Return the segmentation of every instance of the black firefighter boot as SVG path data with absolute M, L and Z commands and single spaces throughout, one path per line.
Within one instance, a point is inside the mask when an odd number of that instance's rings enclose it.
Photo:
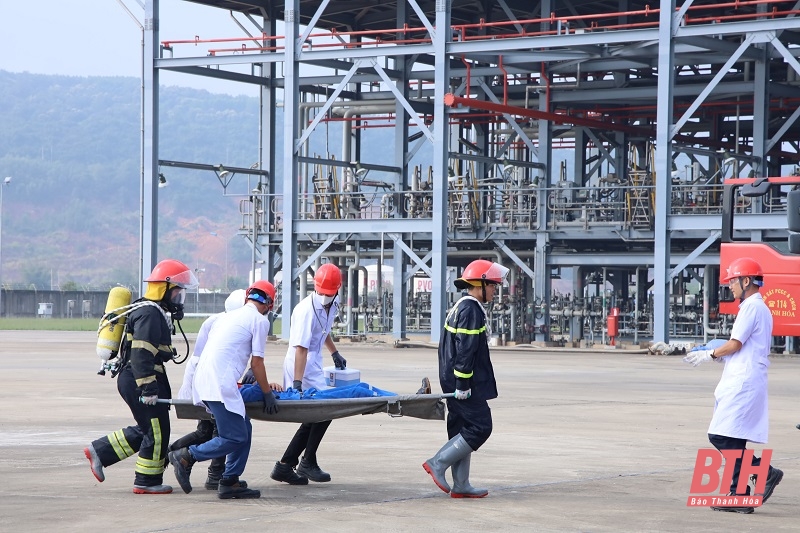
M 451 470 L 453 478 L 453 486 L 449 496 L 455 498 L 482 498 L 488 495 L 488 490 L 475 488 L 470 485 L 469 478 L 471 453 L 464 458 L 453 464 Z
M 435 484 L 443 491 L 447 493 L 451 493 L 451 489 L 447 481 L 445 475 L 446 470 L 459 461 L 470 455 L 473 451 L 460 434 L 451 439 L 437 452 L 435 456 L 423 463 L 424 470 L 430 474 Z

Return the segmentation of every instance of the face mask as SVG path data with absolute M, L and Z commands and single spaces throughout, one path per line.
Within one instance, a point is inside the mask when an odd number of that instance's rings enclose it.
M 317 303 L 324 307 L 330 305 L 335 299 L 337 295 L 332 295 L 330 296 L 326 295 L 322 295 L 318 293 L 314 293 L 314 298 Z
M 186 292 L 184 288 L 179 288 L 177 289 L 172 289 L 170 293 L 170 302 L 175 305 L 183 306 L 185 299 Z
M 172 288 L 168 294 L 167 306 L 174 320 L 181 321 L 184 317 L 184 313 L 185 289 L 181 288 Z

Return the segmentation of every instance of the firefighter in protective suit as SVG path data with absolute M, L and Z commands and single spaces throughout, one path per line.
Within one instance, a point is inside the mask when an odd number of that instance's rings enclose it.
M 121 357 L 123 361 L 117 380 L 118 391 L 132 412 L 136 425 L 118 430 L 92 442 L 84 451 L 96 479 L 101 482 L 106 478 L 102 469 L 138 453 L 133 491 L 137 494 L 167 494 L 172 492 L 172 487 L 163 484 L 163 474 L 166 464 L 170 431 L 169 404 L 157 403 L 158 398 L 171 399 L 171 391 L 164 365 L 174 357 L 171 339 L 174 329 L 173 321 L 182 319 L 186 289 L 197 287 L 197 280 L 190 268 L 180 261 L 169 259 L 158 263 L 146 280 L 148 284 L 144 297 L 132 303 L 133 310 L 128 316 L 126 331 Z
M 443 393 L 454 395 L 447 399 L 448 407 L 447 427 L 449 440 L 434 456 L 423 464 L 425 471 L 429 473 L 438 487 L 455 498 L 481 498 L 488 495 L 488 490 L 471 487 L 469 480 L 470 457 L 490 436 L 492 429 L 492 420 L 488 400 L 498 397 L 495 378 L 488 348 L 487 331 L 487 315 L 484 305 L 492 301 L 498 284 L 502 284 L 508 272 L 507 268 L 487 260 L 477 260 L 469 263 L 461 277 L 454 282 L 456 288 L 467 291 L 466 295 L 459 299 L 447 315 L 439 348 L 439 377 Z M 452 470 L 453 485 L 452 490 L 446 479 L 445 474 L 448 467 Z

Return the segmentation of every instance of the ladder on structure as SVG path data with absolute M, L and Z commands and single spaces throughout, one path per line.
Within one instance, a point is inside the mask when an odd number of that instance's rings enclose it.
M 471 186 L 470 172 L 463 176 L 451 177 L 449 185 L 449 229 L 462 229 L 471 230 L 475 229 L 477 214 L 477 204 L 475 200 L 475 193 Z
M 337 212 L 337 202 L 335 196 L 336 189 L 333 174 L 323 175 L 315 173 L 312 178 L 312 182 L 314 191 L 313 203 L 314 207 L 314 214 L 316 219 L 330 219 L 339 218 Z
M 630 226 L 636 229 L 652 229 L 653 223 L 652 181 L 650 179 L 650 173 L 646 170 L 629 170 L 628 174 L 631 184 L 628 194 L 627 202 L 628 220 Z

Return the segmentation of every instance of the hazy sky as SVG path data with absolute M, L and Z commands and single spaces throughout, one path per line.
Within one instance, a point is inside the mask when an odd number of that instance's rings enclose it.
M 0 0 L 0 70 L 46 74 L 85 76 L 103 75 L 140 77 L 141 30 L 116 0 L 41 0 L 33 4 L 12 0 Z M 160 40 L 176 39 L 236 37 L 245 35 L 225 11 L 201 6 L 181 0 L 160 0 L 161 28 Z M 235 94 L 257 95 L 256 89 L 246 84 L 228 82 L 167 72 L 161 72 L 161 85 L 179 85 Z M 143 20 L 144 10 L 136 0 L 123 0 L 139 21 Z

